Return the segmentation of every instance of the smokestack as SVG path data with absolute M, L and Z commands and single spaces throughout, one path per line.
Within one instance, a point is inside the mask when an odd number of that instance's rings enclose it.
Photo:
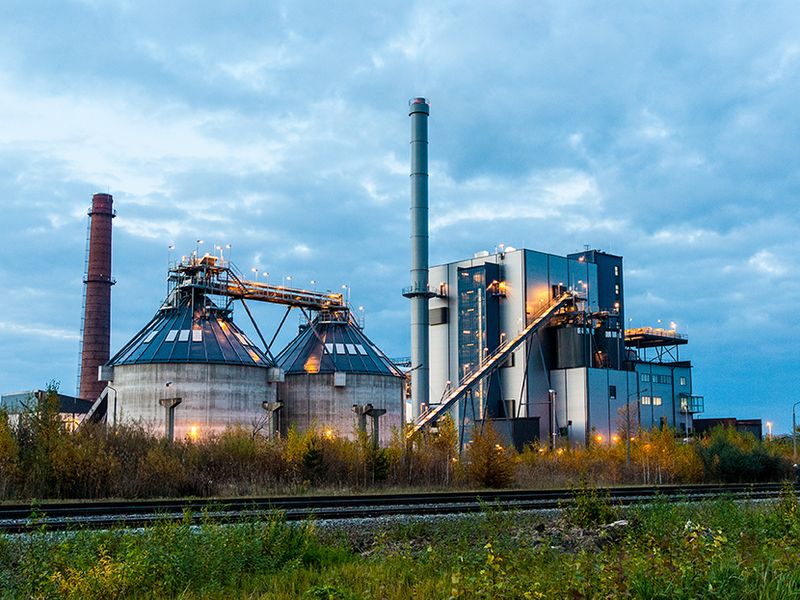
M 105 381 L 98 381 L 98 368 L 109 360 L 110 331 L 111 287 L 114 283 L 111 273 L 112 235 L 112 220 L 115 216 L 112 206 L 114 200 L 110 194 L 97 193 L 93 195 L 91 208 L 88 213 L 90 218 L 89 251 L 85 281 L 85 306 L 82 345 L 79 398 L 94 401 L 99 397 L 106 385 Z
M 428 119 L 430 111 L 429 102 L 424 98 L 414 98 L 409 101 L 409 114 L 411 118 L 411 170 L 410 174 L 411 192 L 411 288 L 405 295 L 411 299 L 411 360 L 412 366 L 411 379 L 412 399 L 411 418 L 415 419 L 419 416 L 422 404 L 429 404 L 429 321 L 428 306 L 430 297 L 428 273 L 429 260 L 428 205 Z

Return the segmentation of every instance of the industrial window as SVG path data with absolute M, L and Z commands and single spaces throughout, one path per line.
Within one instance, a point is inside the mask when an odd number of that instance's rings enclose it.
M 189 340 L 190 330 L 180 330 L 179 336 L 178 339 L 179 342 L 186 342 Z
M 173 342 L 176 338 L 179 332 L 179 330 L 170 330 L 167 335 L 166 337 L 166 341 L 169 342 Z
M 615 284 L 615 294 L 618 295 L 620 294 L 620 288 L 619 284 Z
M 197 328 L 192 330 L 192 341 L 195 342 L 202 342 L 202 329 Z
M 353 355 L 357 355 L 357 351 L 354 345 L 352 344 L 346 344 L 347 351 L 348 353 Z
M 641 381 L 644 382 L 648 382 L 650 381 L 650 377 L 649 373 L 642 373 L 641 376 Z
M 672 383 L 672 379 L 671 375 L 664 375 L 654 374 L 652 377 L 652 381 L 655 383 L 670 384 Z
M 609 398 L 612 399 L 616 399 L 617 395 L 617 392 L 616 385 L 610 385 L 609 388 Z
M 148 335 L 144 338 L 143 343 L 150 343 L 154 338 L 157 334 L 158 332 L 159 331 L 155 330 L 147 334 Z
M 615 276 L 619 276 L 620 274 L 619 266 L 617 265 L 615 265 L 614 268 L 614 274 Z
M 356 349 L 358 350 L 359 354 L 366 356 L 368 354 L 366 350 L 363 345 L 359 344 L 356 344 Z
M 662 397 L 660 396 L 653 396 L 652 401 L 654 406 L 661 406 L 662 404 Z
M 334 344 L 330 343 L 326 343 L 325 345 L 325 349 L 328 354 L 333 354 L 334 352 Z
M 345 347 L 346 346 L 342 343 L 337 343 L 336 345 L 335 343 L 336 353 L 338 354 L 342 354 L 342 355 L 346 354 Z
M 686 377 L 681 376 L 679 380 L 679 382 L 681 386 L 685 386 L 687 383 L 687 381 Z
M 652 401 L 651 397 L 649 396 L 642 396 L 641 399 L 641 404 L 644 405 L 650 405 Z

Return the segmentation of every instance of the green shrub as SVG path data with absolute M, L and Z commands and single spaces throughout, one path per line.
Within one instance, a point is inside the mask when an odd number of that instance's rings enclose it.
M 503 445 L 503 440 L 492 426 L 490 421 L 487 421 L 482 432 L 476 428 L 466 452 L 465 461 L 465 476 L 470 483 L 481 488 L 508 488 L 515 482 L 516 453 L 512 447 L 508 448 Z
M 711 432 L 710 436 L 702 440 L 696 447 L 704 465 L 706 480 L 729 482 L 750 482 L 777 481 L 790 477 L 792 473 L 792 466 L 788 458 L 782 456 L 762 442 L 757 440 L 750 434 L 742 434 L 730 428 L 717 427 Z
M 611 523 L 619 518 L 619 510 L 612 505 L 610 496 L 607 490 L 599 491 L 595 488 L 586 486 L 584 481 L 582 487 L 574 492 L 573 503 L 565 506 L 563 512 L 565 520 L 576 527 L 589 528 Z

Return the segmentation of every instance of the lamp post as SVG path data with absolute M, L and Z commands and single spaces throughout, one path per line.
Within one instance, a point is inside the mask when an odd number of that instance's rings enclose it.
M 793 452 L 793 460 L 796 465 L 797 462 L 797 435 L 796 412 L 796 406 L 800 405 L 800 401 L 793 403 L 792 412 L 792 430 Z
M 631 440 L 630 401 L 633 396 L 637 396 L 637 406 L 640 401 L 640 394 L 643 392 L 649 392 L 649 388 L 642 388 L 641 390 L 637 390 L 627 395 L 626 402 L 626 464 L 629 468 L 631 460 Z
M 345 301 L 347 306 L 349 306 L 350 302 L 350 288 L 348 284 L 342 284 L 341 288 L 346 291 L 345 292 Z

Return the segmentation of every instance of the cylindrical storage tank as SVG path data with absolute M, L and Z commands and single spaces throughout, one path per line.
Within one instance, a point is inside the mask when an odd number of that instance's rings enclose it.
M 263 403 L 276 401 L 277 391 L 274 367 L 267 358 L 232 321 L 230 311 L 219 308 L 206 298 L 195 295 L 194 301 L 189 297 L 169 303 L 119 352 L 108 362 L 113 369 L 113 380 L 109 384 L 107 418 L 109 423 L 139 423 L 159 434 L 168 432 L 169 406 L 180 400 L 173 412 L 174 439 L 195 439 L 219 432 L 230 426 L 264 429 L 267 416 Z
M 277 365 L 284 371 L 285 381 L 279 385 L 278 401 L 283 403 L 281 425 L 284 432 L 294 425 L 301 432 L 313 427 L 323 432 L 354 439 L 358 434 L 360 421 L 357 410 L 362 411 L 370 405 L 373 409 L 386 411 L 378 417 L 379 443 L 385 446 L 391 439 L 393 430 L 400 430 L 404 422 L 404 375 L 366 336 L 361 328 L 350 317 L 333 315 L 320 315 L 303 328 L 299 334 L 276 358 Z M 372 435 L 373 417 L 368 413 L 364 422 L 367 434 Z

